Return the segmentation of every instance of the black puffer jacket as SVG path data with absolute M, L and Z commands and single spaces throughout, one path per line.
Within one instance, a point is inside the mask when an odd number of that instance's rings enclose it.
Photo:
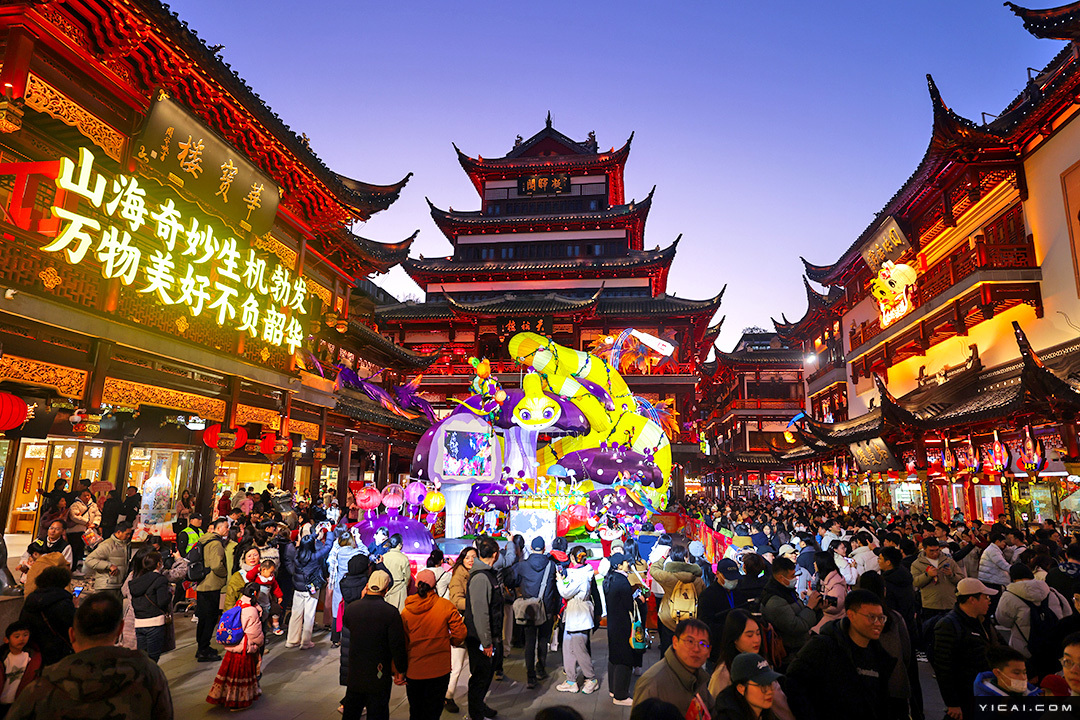
M 73 652 L 69 640 L 68 630 L 72 627 L 75 613 L 73 598 L 70 592 L 64 588 L 38 588 L 25 598 L 19 619 L 30 625 L 31 641 L 41 651 L 43 666 L 54 663 Z
M 871 641 L 867 647 L 870 662 L 861 667 L 856 662 L 857 647 L 849 636 L 849 619 L 843 618 L 825 624 L 817 635 L 813 636 L 790 663 L 784 688 L 792 707 L 800 707 L 799 720 L 830 720 L 834 718 L 858 718 L 862 720 L 885 720 L 889 717 L 888 682 L 896 662 L 877 641 Z
M 347 607 L 351 603 L 361 598 L 369 576 L 370 562 L 368 556 L 358 554 L 349 559 L 348 572 L 339 583 L 343 604 Z M 351 635 L 348 627 L 343 624 L 342 629 L 340 653 L 339 685 L 347 685 L 349 669 L 349 655 L 351 643 Z
M 150 618 L 165 614 L 168 610 L 172 594 L 169 588 L 168 580 L 161 574 L 157 572 L 147 572 L 130 580 L 128 585 L 131 596 L 131 603 L 136 619 L 143 619 Z
M 550 566 L 543 601 L 548 617 L 554 617 L 560 603 L 560 599 L 557 588 L 557 575 L 554 561 L 549 555 L 542 553 L 534 553 L 522 562 L 516 563 L 513 567 L 516 577 L 516 585 L 521 589 L 523 596 L 528 598 L 539 597 L 541 587 L 544 581 L 545 572 Z
M 973 699 L 973 685 L 978 674 L 990 669 L 986 654 L 989 647 L 998 643 L 997 634 L 988 621 L 980 621 L 955 608 L 934 623 L 932 664 L 936 674 L 943 701 L 947 707 L 963 707 L 970 704 Z

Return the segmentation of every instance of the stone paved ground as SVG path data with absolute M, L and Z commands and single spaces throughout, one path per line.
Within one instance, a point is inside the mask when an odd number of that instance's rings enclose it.
M 270 650 L 263 660 L 263 695 L 247 713 L 257 714 L 260 720 L 291 720 L 298 718 L 325 720 L 340 718 L 336 708 L 344 690 L 338 683 L 339 650 L 331 648 L 328 632 L 318 630 L 313 638 L 317 646 L 313 650 L 284 649 L 282 637 L 270 637 Z M 592 695 L 560 693 L 553 688 L 563 680 L 559 653 L 550 653 L 548 663 L 551 677 L 534 690 L 526 690 L 522 650 L 514 648 L 505 663 L 506 678 L 493 684 L 487 703 L 499 710 L 499 718 L 531 720 L 539 709 L 556 704 L 571 705 L 586 718 L 600 720 L 624 720 L 629 717 L 630 708 L 614 706 L 607 692 L 606 669 L 606 629 L 594 634 L 592 643 L 594 663 L 601 678 L 601 689 Z M 194 625 L 188 617 L 177 616 L 177 650 L 162 657 L 161 666 L 168 676 L 177 720 L 196 720 L 200 718 L 221 718 L 231 715 L 228 711 L 210 705 L 204 700 L 218 668 L 217 663 L 197 663 L 194 659 Z M 945 713 L 927 663 L 919 663 L 926 706 L 926 720 L 939 720 Z M 391 704 L 391 717 L 395 720 L 408 719 L 408 705 L 403 688 L 395 687 Z M 9 548 L 9 565 L 13 568 L 26 545 L 26 536 L 6 535 Z M 466 681 L 463 677 L 456 693 L 457 702 L 465 711 Z M 658 650 L 652 648 L 645 657 L 645 668 L 659 659 Z M 443 720 L 467 717 L 464 712 L 457 715 L 444 712 Z

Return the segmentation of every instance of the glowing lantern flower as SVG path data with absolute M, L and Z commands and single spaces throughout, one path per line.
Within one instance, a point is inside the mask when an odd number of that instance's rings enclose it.
M 367 511 L 373 510 L 378 507 L 382 499 L 382 495 L 376 487 L 372 486 L 366 486 L 356 492 L 356 502 L 359 507 Z
M 382 496 L 382 503 L 386 508 L 394 510 L 399 509 L 404 502 L 406 498 L 404 489 L 399 484 L 391 483 L 384 488 Z
M 423 505 L 426 510 L 431 513 L 436 513 L 440 512 L 445 508 L 446 500 L 444 495 L 437 490 L 435 490 L 427 494 L 424 498 Z
M 427 489 L 425 485 L 418 481 L 414 481 L 407 486 L 405 490 L 405 499 L 408 505 L 413 506 L 418 506 L 423 502 L 427 493 Z

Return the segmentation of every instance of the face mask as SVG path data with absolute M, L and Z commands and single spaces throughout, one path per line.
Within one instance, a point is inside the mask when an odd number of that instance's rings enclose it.
M 726 589 L 731 590 L 735 588 L 738 584 L 738 580 L 724 580 L 723 585 Z
M 794 578 L 788 582 L 787 585 L 790 588 L 796 588 L 797 586 L 797 578 Z
M 1007 691 L 1021 693 L 1027 690 L 1027 681 L 1011 678 L 1004 678 Z

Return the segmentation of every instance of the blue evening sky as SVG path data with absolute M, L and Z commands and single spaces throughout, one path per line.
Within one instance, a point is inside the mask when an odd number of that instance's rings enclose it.
M 172 6 L 210 45 L 224 44 L 223 57 L 295 131 L 308 134 L 313 148 L 333 170 L 368 182 L 388 183 L 414 172 L 399 201 L 357 230 L 373 240 L 397 241 L 420 229 L 413 254 L 449 255 L 452 247 L 430 219 L 424 196 L 442 208 L 477 210 L 480 200 L 455 158 L 451 141 L 472 156 L 499 157 L 511 149 L 515 135 L 532 136 L 551 110 L 556 128 L 577 140 L 595 129 L 601 148 L 618 147 L 636 130 L 626 174 L 627 198 L 644 198 L 655 183 L 657 190 L 646 231 L 646 247 L 667 246 L 681 232 L 684 236 L 669 278 L 668 292 L 691 298 L 710 298 L 726 283 L 722 348 L 730 349 L 746 325 L 772 326 L 769 317 L 797 319 L 806 311 L 799 256 L 821 265 L 836 261 L 917 166 L 929 140 L 931 113 L 924 75 L 932 72 L 947 104 L 964 116 L 980 122 L 980 112 L 997 113 L 1025 86 L 1028 66 L 1041 69 L 1064 44 L 1031 38 L 1014 15 L 995 0 L 908 0 L 888 2 L 701 1 L 693 2 L 504 2 L 466 0 L 373 2 L 254 0 L 185 0 Z M 401 298 L 420 291 L 399 267 L 376 281 Z

